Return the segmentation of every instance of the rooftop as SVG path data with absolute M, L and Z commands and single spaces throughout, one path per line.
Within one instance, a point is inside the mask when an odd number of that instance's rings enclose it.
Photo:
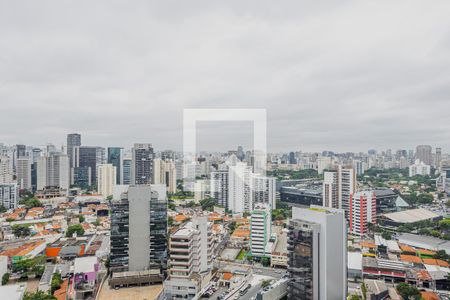
M 384 214 L 384 217 L 389 219 L 397 223 L 414 223 L 426 220 L 437 218 L 439 217 L 439 215 L 435 213 L 425 209 L 421 208 L 416 208 L 418 209 L 412 209 L 403 211 Z

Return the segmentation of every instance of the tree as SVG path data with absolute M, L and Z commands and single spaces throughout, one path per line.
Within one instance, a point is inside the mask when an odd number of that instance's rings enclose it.
M 431 194 L 427 193 L 422 193 L 424 194 L 420 194 L 417 198 L 418 203 L 423 204 L 430 204 L 432 203 L 434 198 L 433 197 Z
M 81 236 L 84 235 L 84 231 L 85 232 L 83 228 L 80 224 L 76 224 L 69 226 L 66 233 L 66 237 L 72 237 L 75 232 L 77 233 L 77 236 Z
M 29 236 L 31 232 L 28 226 L 29 225 L 13 225 L 12 228 L 12 230 L 15 236 L 20 237 L 24 237 Z
M 10 273 L 5 273 L 2 277 L 2 283 L 0 284 L 5 285 L 8 283 L 10 277 Z
M 397 286 L 397 290 L 399 293 L 403 298 L 403 299 L 412 300 L 420 300 L 422 297 L 420 291 L 415 287 L 411 285 L 404 283 L 399 283 Z
M 3 213 L 7 211 L 7 209 L 2 205 L 0 205 L 0 213 Z
M 24 205 L 29 209 L 35 207 L 42 207 L 43 205 L 37 198 L 33 197 L 32 198 L 24 199 L 19 203 Z
M 55 298 L 54 296 L 49 294 L 42 291 L 36 291 L 38 292 L 30 293 L 29 292 L 25 293 L 23 300 L 56 300 L 56 296 Z
M 261 288 L 264 288 L 270 285 L 271 284 L 271 280 L 261 280 Z
M 79 222 L 82 223 L 85 221 L 85 217 L 84 216 L 80 214 L 81 215 L 78 215 Z
M 387 240 L 390 240 L 392 237 L 391 233 L 387 231 L 383 231 L 382 233 L 382 237 Z
M 229 224 L 230 235 L 231 234 L 235 231 L 236 227 L 236 223 L 237 222 L 233 221 Z
M 62 278 L 60 273 L 56 272 L 55 274 L 54 272 L 51 282 L 51 294 L 52 294 L 61 287 L 61 285 L 63 282 Z
M 173 225 L 174 219 L 172 216 L 169 216 L 168 219 L 168 225 L 171 226 Z
M 263 257 L 261 260 L 261 262 L 264 267 L 268 267 L 270 264 L 270 259 L 267 257 Z
M 200 201 L 200 204 L 203 210 L 207 210 L 212 211 L 213 208 L 216 204 L 216 202 L 214 198 L 208 198 Z
M 347 299 L 352 300 L 361 300 L 362 298 L 358 295 L 352 294 L 354 295 L 352 295 Z

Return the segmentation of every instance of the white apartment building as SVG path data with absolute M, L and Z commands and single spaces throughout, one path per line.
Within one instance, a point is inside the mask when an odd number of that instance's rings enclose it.
M 263 203 L 257 203 L 255 207 L 251 214 L 250 225 L 250 247 L 252 256 L 261 258 L 264 257 L 270 257 L 271 252 L 271 248 L 269 242 L 272 232 L 272 227 L 271 210 L 270 205 Z
M 47 156 L 38 157 L 37 162 L 37 190 L 42 190 L 46 187 L 58 187 L 64 190 L 68 191 L 69 187 L 69 158 L 65 155 L 60 153 L 54 152 Z
M 116 186 L 116 171 L 117 173 L 116 167 L 111 164 L 101 164 L 97 166 L 97 189 L 98 193 L 106 197 L 113 195 L 115 184 Z
M 170 160 L 164 160 L 157 158 L 159 159 L 154 159 L 154 164 L 153 168 L 154 174 L 154 184 L 165 184 L 167 188 L 168 193 L 176 193 L 177 186 L 176 182 L 177 178 L 177 172 L 176 167 L 174 162 Z
M 252 203 L 250 185 L 251 176 L 252 168 L 245 163 L 241 162 L 237 162 L 234 166 L 230 166 L 228 174 L 229 176 L 228 183 L 229 193 L 228 191 L 229 200 L 228 205 L 228 209 L 235 213 L 241 213 L 245 211 L 251 211 L 252 207 Z
M 207 222 L 207 217 L 194 217 L 192 221 L 188 223 L 170 236 L 169 247 L 169 266 L 168 279 L 164 283 L 164 292 L 167 299 L 193 299 L 209 280 L 210 278 L 212 266 L 212 240 L 211 223 Z
M 356 193 L 352 195 L 350 202 L 349 221 L 349 227 L 350 233 L 355 235 L 362 236 L 368 233 L 368 223 L 377 224 L 376 211 L 376 194 L 372 191 L 362 191 Z
M 423 162 L 419 160 L 416 160 L 414 164 L 410 166 L 409 167 L 409 176 L 412 177 L 418 175 L 425 176 L 429 176 L 431 172 L 431 168 L 430 165 L 427 165 Z
M 12 163 L 10 160 L 8 156 L 0 156 L 0 184 L 7 184 L 12 183 L 13 179 L 13 174 Z
M 335 208 L 344 210 L 347 218 L 349 213 L 349 204 L 351 195 L 356 191 L 356 186 L 357 182 L 356 177 L 356 173 L 353 167 L 344 167 L 339 165 L 335 171 L 327 172 L 324 173 L 323 191 L 323 206 L 329 208 Z
M 276 179 L 273 177 L 264 176 L 256 174 L 252 174 L 251 179 L 251 186 L 252 196 L 251 201 L 253 208 L 258 203 L 263 203 L 269 206 L 272 210 L 276 208 Z
M 7 209 L 14 209 L 17 207 L 18 203 L 19 191 L 18 187 L 16 183 L 12 183 L 8 184 L 0 184 L 0 204 Z

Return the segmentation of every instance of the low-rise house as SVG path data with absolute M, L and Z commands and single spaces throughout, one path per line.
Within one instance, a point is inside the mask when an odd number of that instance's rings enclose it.
M 72 284 L 74 288 L 75 299 L 85 299 L 91 297 L 95 297 L 100 281 L 101 283 L 100 270 L 100 265 L 96 256 L 87 256 L 85 257 L 81 257 L 75 258 L 74 265 L 74 275 L 72 278 Z

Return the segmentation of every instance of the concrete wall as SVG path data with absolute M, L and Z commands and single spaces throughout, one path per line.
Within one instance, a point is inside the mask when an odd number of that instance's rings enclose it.
M 140 186 L 130 186 L 128 190 L 129 212 L 129 271 L 137 271 L 144 270 L 149 268 L 150 248 L 150 210 L 151 188 L 149 185 L 144 185 Z

